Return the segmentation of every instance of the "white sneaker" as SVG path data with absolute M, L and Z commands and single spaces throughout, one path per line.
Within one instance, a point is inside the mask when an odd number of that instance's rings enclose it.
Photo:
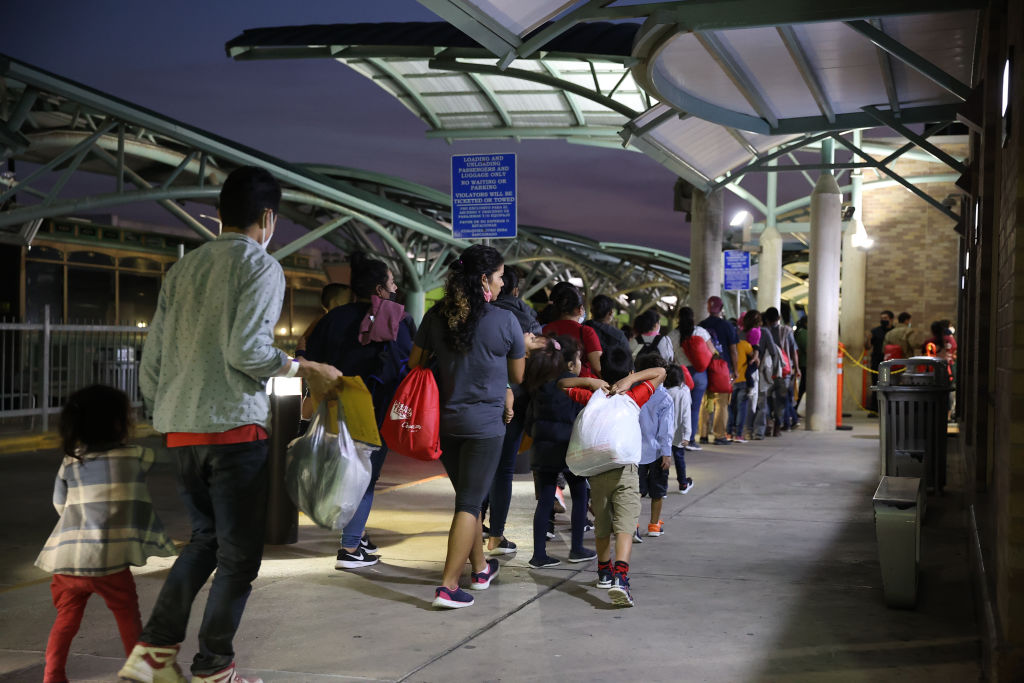
M 693 487 L 693 480 L 688 477 L 685 480 L 685 484 L 680 485 L 679 493 L 684 495 L 688 493 Z
M 125 663 L 118 673 L 119 680 L 140 683 L 188 683 L 182 671 L 178 665 L 176 659 L 180 646 L 156 646 L 138 642 L 134 647 Z

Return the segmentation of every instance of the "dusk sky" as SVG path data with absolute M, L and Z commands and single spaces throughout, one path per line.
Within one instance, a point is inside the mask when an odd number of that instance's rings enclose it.
M 569 231 L 604 240 L 631 242 L 686 254 L 689 250 L 689 227 L 682 214 L 672 212 L 673 173 L 640 154 L 550 141 L 459 141 L 453 145 L 425 138 L 426 125 L 383 90 L 345 66 L 326 60 L 233 62 L 225 55 L 224 43 L 248 28 L 290 25 L 398 21 L 440 21 L 437 16 L 413 0 L 370 2 L 305 1 L 298 3 L 251 1 L 115 2 L 111 0 L 40 2 L 7 0 L 0 35 L 0 52 L 291 162 L 319 162 L 359 168 L 400 176 L 448 192 L 450 154 L 480 152 L 518 153 L 519 221 Z M 727 192 L 727 213 L 742 205 Z

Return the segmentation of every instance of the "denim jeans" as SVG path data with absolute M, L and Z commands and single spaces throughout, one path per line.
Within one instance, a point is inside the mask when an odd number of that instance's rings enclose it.
M 745 381 L 733 383 L 733 391 L 729 405 L 728 418 L 727 433 L 731 435 L 738 436 L 742 435 L 746 420 L 748 399 L 747 394 L 747 385 Z
M 388 450 L 386 444 L 382 446 L 370 454 L 371 466 L 371 480 L 353 516 L 343 529 L 341 539 L 341 547 L 346 548 L 357 548 L 365 531 L 366 524 L 371 510 L 374 497 L 375 486 L 379 478 Z
M 546 548 L 548 523 L 552 516 L 559 473 L 550 471 L 534 471 L 535 480 L 537 487 L 538 498 L 534 514 L 533 527 L 534 549 L 533 558 L 539 560 L 546 557 Z M 571 519 L 571 551 L 578 552 L 584 550 L 583 541 L 583 530 L 587 517 L 587 501 L 588 497 L 587 482 L 585 478 L 577 476 L 566 470 L 565 477 L 570 493 L 572 502 Z
M 267 446 L 265 440 L 240 444 L 189 446 L 170 449 L 178 464 L 179 493 L 189 514 L 192 530 L 189 544 L 184 547 L 171 569 L 157 599 L 151 616 L 140 637 L 140 641 L 154 645 L 176 645 L 184 640 L 193 600 L 216 568 L 199 630 L 199 649 L 191 666 L 193 675 L 207 675 L 224 669 L 234 661 L 233 639 L 239 625 L 253 581 L 259 573 L 263 549 L 268 489 Z
M 524 427 L 524 419 L 518 411 L 506 427 L 506 431 L 502 446 L 501 455 L 487 501 L 489 508 L 489 533 L 494 536 L 499 537 L 503 536 L 511 502 L 512 484 L 516 459 L 523 435 Z
M 685 486 L 686 474 L 685 448 L 683 447 L 672 446 L 672 453 L 675 466 L 676 476 L 678 483 L 681 489 Z
M 702 372 L 696 372 L 692 366 L 688 368 L 695 386 L 691 389 L 691 442 L 696 442 L 698 430 L 700 424 L 700 413 L 703 399 L 708 384 L 706 371 Z
M 763 391 L 759 388 L 756 411 L 755 409 L 753 416 L 753 426 L 752 433 L 756 436 L 765 436 L 769 411 L 768 399 L 771 392 L 766 387 Z

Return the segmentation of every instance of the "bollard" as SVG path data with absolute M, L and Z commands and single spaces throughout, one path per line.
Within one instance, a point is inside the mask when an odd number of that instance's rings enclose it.
M 287 445 L 297 436 L 301 407 L 302 380 L 298 378 L 271 378 L 267 390 L 270 395 L 271 407 L 271 426 L 268 445 L 268 472 L 269 480 L 265 540 L 266 544 L 289 544 L 297 542 L 298 511 L 286 490 L 285 477 L 287 461 Z

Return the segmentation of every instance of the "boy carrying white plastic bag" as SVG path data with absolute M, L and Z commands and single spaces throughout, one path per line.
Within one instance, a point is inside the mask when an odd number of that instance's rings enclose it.
M 570 470 L 589 479 L 594 520 L 596 549 L 598 554 L 598 587 L 609 588 L 609 598 L 618 606 L 634 606 L 628 575 L 633 536 L 641 511 L 638 471 L 640 448 L 639 408 L 650 398 L 665 376 L 664 368 L 653 368 L 632 374 L 632 356 L 623 349 L 614 347 L 602 361 L 602 379 L 577 377 L 561 379 L 557 384 L 574 400 L 588 405 L 577 419 L 566 458 Z M 615 565 L 611 559 L 611 533 L 615 534 Z

